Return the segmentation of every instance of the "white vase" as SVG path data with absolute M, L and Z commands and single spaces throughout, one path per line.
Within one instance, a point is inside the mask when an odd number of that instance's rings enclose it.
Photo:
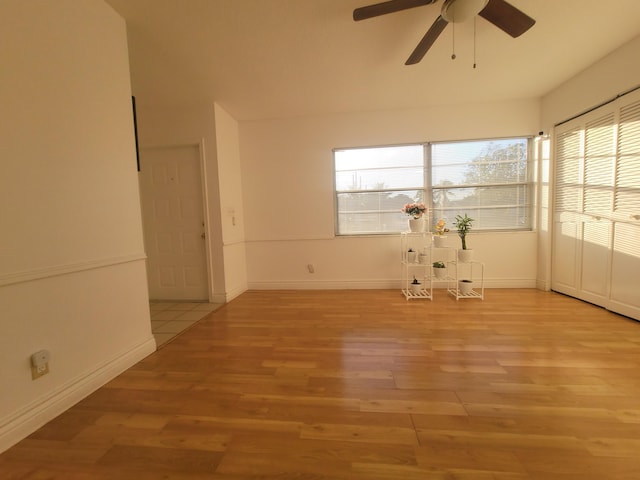
M 473 251 L 472 249 L 468 249 L 464 250 L 459 248 L 458 253 L 458 260 L 461 262 L 465 263 L 472 262 L 473 260 Z
M 446 277 L 446 268 L 443 268 L 433 267 L 433 270 L 435 278 L 440 279 L 445 279 Z
M 467 295 L 471 293 L 473 288 L 473 282 L 470 280 L 461 280 L 458 282 L 459 288 L 459 293 L 463 295 Z
M 446 241 L 447 237 L 442 235 L 434 235 L 434 246 L 437 248 L 443 248 L 447 246 Z
M 417 219 L 411 218 L 408 221 L 409 228 L 410 232 L 423 232 L 425 227 L 424 217 L 423 219 L 422 217 Z

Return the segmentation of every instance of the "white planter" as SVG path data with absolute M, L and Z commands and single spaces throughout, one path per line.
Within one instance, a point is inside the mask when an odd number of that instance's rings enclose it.
M 420 293 L 422 289 L 422 285 L 420 284 L 413 284 L 413 283 L 409 285 L 411 293 L 416 294 L 420 294 Z
M 435 278 L 441 280 L 446 278 L 446 268 L 441 268 L 433 267 L 433 270 Z
M 407 262 L 410 263 L 416 263 L 418 254 L 418 252 L 412 251 L 408 252 L 407 253 Z
M 471 293 L 473 288 L 473 282 L 470 280 L 461 280 L 458 282 L 459 288 L 459 293 L 463 295 L 467 295 Z
M 424 218 L 420 217 L 422 218 L 416 219 L 410 218 L 408 221 L 409 228 L 410 232 L 423 232 L 425 228 L 425 223 Z
M 439 235 L 434 235 L 434 247 L 439 248 L 443 248 L 447 246 L 446 244 L 447 236 Z
M 473 251 L 472 249 L 468 249 L 464 250 L 459 248 L 458 253 L 458 260 L 461 262 L 469 262 L 473 261 Z
M 426 254 L 419 254 L 418 257 L 418 262 L 421 264 L 427 264 L 429 259 L 429 256 Z

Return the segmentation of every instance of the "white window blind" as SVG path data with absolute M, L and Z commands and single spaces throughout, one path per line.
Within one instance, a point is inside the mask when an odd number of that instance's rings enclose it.
M 429 210 L 427 221 L 430 230 L 437 219 L 444 218 L 450 229 L 456 216 L 467 214 L 474 219 L 474 230 L 532 230 L 533 193 L 531 159 L 532 139 L 527 137 L 405 145 L 382 147 L 339 149 L 334 150 L 336 209 L 336 232 L 340 235 L 350 235 L 380 233 L 398 233 L 407 229 L 407 216 L 400 213 L 404 204 L 416 202 L 425 203 Z
M 407 221 L 400 211 L 403 205 L 416 201 L 423 202 L 425 182 L 424 146 L 420 144 L 383 147 L 334 150 L 336 205 L 336 230 L 338 234 L 344 235 L 384 233 L 395 233 L 406 230 Z
M 474 230 L 531 230 L 532 196 L 530 158 L 531 142 L 529 138 L 506 138 L 500 139 L 431 143 L 432 202 L 434 219 L 445 218 L 450 226 L 457 215 L 467 214 L 474 219 Z

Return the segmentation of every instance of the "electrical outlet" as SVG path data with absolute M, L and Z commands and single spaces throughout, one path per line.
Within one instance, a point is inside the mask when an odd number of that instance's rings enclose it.
M 49 368 L 50 352 L 47 350 L 41 350 L 31 355 L 31 367 L 32 379 L 34 380 L 40 377 L 49 373 Z
M 32 380 L 34 380 L 49 373 L 49 367 L 48 363 L 43 366 L 37 367 L 32 365 L 31 368 Z

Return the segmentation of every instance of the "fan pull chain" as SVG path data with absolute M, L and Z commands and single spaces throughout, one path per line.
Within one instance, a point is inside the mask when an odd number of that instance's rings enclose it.
M 474 15 L 473 22 L 473 68 L 476 69 L 476 18 Z
M 451 59 L 454 60 L 456 59 L 455 48 L 455 17 L 452 23 L 452 52 Z

